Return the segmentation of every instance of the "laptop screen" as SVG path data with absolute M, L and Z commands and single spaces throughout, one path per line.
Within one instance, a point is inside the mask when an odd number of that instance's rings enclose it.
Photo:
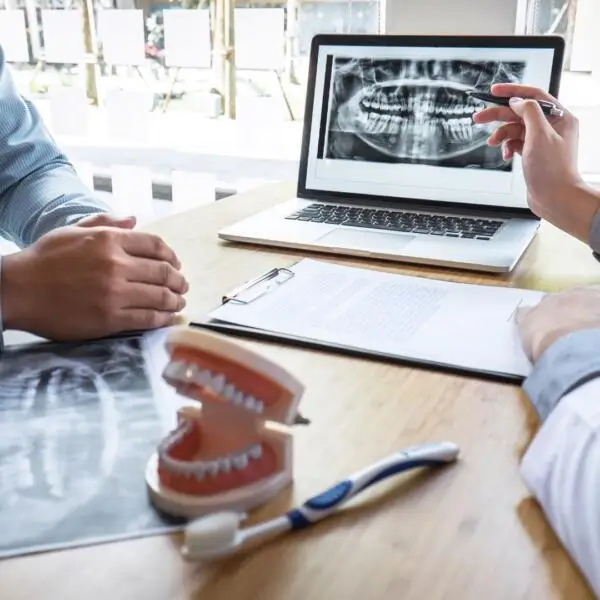
M 508 162 L 503 160 L 501 148 L 488 146 L 486 139 L 499 124 L 477 125 L 471 116 L 486 105 L 467 95 L 466 90 L 489 92 L 492 84 L 504 82 L 521 83 L 556 93 L 562 65 L 562 48 L 555 38 L 512 38 L 477 43 L 441 41 L 437 43 L 408 42 L 397 36 L 379 36 L 369 44 L 364 36 L 342 36 L 356 41 L 336 43 L 333 36 L 316 37 L 313 48 L 300 176 L 299 196 L 373 198 L 523 209 L 527 209 L 526 189 L 520 156 Z

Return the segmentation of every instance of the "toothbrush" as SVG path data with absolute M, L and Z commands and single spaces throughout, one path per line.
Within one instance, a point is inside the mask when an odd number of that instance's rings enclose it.
M 280 516 L 259 524 L 240 529 L 239 524 L 247 515 L 232 511 L 213 513 L 190 522 L 185 530 L 182 554 L 187 560 L 197 560 L 217 558 L 229 555 L 253 544 L 267 540 L 289 531 L 305 528 L 329 516 L 352 498 L 372 485 L 393 476 L 416 468 L 441 466 L 456 461 L 459 453 L 459 447 L 451 442 L 442 442 L 414 446 L 396 453 L 356 473 Z

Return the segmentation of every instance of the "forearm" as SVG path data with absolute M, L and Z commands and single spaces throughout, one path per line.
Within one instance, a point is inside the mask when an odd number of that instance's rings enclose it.
M 90 214 L 107 211 L 108 207 L 93 195 L 77 176 L 73 168 L 47 131 L 35 107 L 19 95 L 6 64 L 0 46 L 0 235 L 22 247 L 28 245 L 50 230 Z
M 38 167 L 5 192 L 0 203 L 0 229 L 4 237 L 11 240 L 21 247 L 28 246 L 46 233 L 58 227 L 73 223 L 90 214 L 108 212 L 110 207 L 98 199 L 83 183 L 67 160 L 58 154 L 47 159 L 40 156 Z
M 596 258 L 600 260 L 600 209 L 598 209 L 593 213 L 591 224 L 588 231 L 586 240 L 585 240 L 593 251 Z M 588 186 L 579 193 L 587 193 L 591 198 L 595 199 L 600 207 L 600 192 Z
M 600 469 L 600 329 L 572 334 L 563 338 L 550 347 L 536 364 L 531 375 L 525 383 L 524 388 L 542 422 L 541 428 L 525 454 L 521 470 L 525 483 L 539 503 L 553 529 L 600 599 Z
M 600 251 L 600 193 L 580 179 L 579 180 L 555 191 L 556 196 L 555 201 L 551 203 L 557 214 L 548 214 L 548 220 L 554 223 L 567 233 L 587 244 L 595 251 Z

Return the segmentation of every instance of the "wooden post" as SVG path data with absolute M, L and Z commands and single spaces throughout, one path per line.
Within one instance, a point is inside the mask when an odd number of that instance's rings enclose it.
M 99 70 L 97 61 L 98 51 L 94 15 L 93 0 L 82 0 L 83 33 L 84 37 L 84 50 L 86 54 L 86 58 L 84 66 L 86 95 L 91 104 L 97 106 L 99 105 L 98 81 Z
M 236 75 L 234 39 L 235 41 L 234 12 L 235 5 L 233 0 L 215 0 L 215 12 L 216 22 L 214 34 L 215 62 L 215 70 L 218 83 L 217 87 L 223 98 L 223 107 L 224 115 L 230 119 L 236 119 Z
M 225 117 L 232 119 L 236 119 L 236 77 L 235 54 L 235 26 L 234 22 L 235 16 L 235 0 L 225 0 L 224 5 L 225 21 L 224 25 L 225 33 L 225 43 L 226 53 L 225 58 L 224 89 Z

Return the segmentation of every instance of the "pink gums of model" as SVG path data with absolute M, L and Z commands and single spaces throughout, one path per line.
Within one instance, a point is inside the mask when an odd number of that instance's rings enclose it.
M 162 377 L 181 394 L 195 401 L 178 411 L 178 426 L 163 439 L 147 466 L 146 479 L 151 499 L 156 507 L 172 515 L 192 518 L 218 510 L 248 511 L 266 502 L 292 481 L 292 436 L 287 428 L 273 428 L 272 424 L 293 425 L 298 415 L 297 407 L 304 391 L 303 385 L 291 374 L 266 358 L 220 335 L 181 327 L 170 333 L 166 343 L 169 360 Z

